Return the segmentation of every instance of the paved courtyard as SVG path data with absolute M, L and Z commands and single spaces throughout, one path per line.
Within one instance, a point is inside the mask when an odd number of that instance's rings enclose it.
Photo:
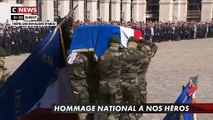
M 196 40 L 174 41 L 158 43 L 158 51 L 155 57 L 153 58 L 147 73 L 148 89 L 148 103 L 173 103 L 181 92 L 182 85 L 186 84 L 190 76 L 199 74 L 198 89 L 196 93 L 197 101 L 200 103 L 213 103 L 213 39 L 199 39 L 201 40 Z M 23 54 L 23 55 L 7 57 L 6 65 L 10 72 L 14 72 L 17 67 L 25 60 L 28 54 Z M 165 114 L 145 114 L 141 120 L 162 120 Z M 198 114 L 198 120 L 213 120 L 213 114 Z

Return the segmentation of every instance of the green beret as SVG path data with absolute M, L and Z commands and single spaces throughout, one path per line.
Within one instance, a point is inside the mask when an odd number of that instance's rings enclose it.
M 128 40 L 128 42 L 134 42 L 138 43 L 138 40 L 134 37 L 130 37 Z
M 150 42 L 148 40 L 144 39 L 140 41 L 142 42 L 140 43 L 143 43 L 147 45 L 149 45 Z
M 4 48 L 0 47 L 0 57 L 5 56 L 6 56 L 6 52 L 5 52 Z
M 110 43 L 120 43 L 119 38 L 119 36 L 115 35 L 113 35 L 110 40 Z

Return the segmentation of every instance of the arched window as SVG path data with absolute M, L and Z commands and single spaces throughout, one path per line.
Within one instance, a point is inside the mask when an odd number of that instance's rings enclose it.
M 202 5 L 201 4 L 201 0 L 188 0 L 188 5 L 187 9 L 188 7 L 187 14 L 187 21 L 196 20 L 196 21 L 200 21 L 201 19 L 201 9 Z
M 146 3 L 147 1 L 146 14 L 146 21 L 158 21 L 159 19 L 159 0 L 147 0 Z

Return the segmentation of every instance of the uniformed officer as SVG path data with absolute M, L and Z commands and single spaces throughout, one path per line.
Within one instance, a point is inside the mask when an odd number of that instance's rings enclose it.
M 0 86 L 8 79 L 10 75 L 8 71 L 7 72 L 7 68 L 3 65 L 5 65 L 5 59 L 6 53 L 4 49 L 5 48 L 0 47 Z

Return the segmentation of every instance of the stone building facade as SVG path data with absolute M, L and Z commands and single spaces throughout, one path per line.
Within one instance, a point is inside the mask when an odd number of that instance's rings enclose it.
M 82 21 L 86 20 L 95 21 L 98 19 L 105 21 L 139 21 L 156 20 L 164 22 L 169 21 L 180 21 L 193 20 L 193 19 L 197 20 L 208 21 L 212 20 L 213 16 L 213 0 L 1 0 L 0 4 L 1 3 L 16 4 L 20 4 L 24 6 L 38 6 L 39 10 L 39 14 L 40 20 L 46 21 L 47 20 L 52 21 L 56 20 L 58 16 L 64 17 L 68 13 L 70 9 L 77 7 L 74 12 L 74 19 L 77 20 Z

